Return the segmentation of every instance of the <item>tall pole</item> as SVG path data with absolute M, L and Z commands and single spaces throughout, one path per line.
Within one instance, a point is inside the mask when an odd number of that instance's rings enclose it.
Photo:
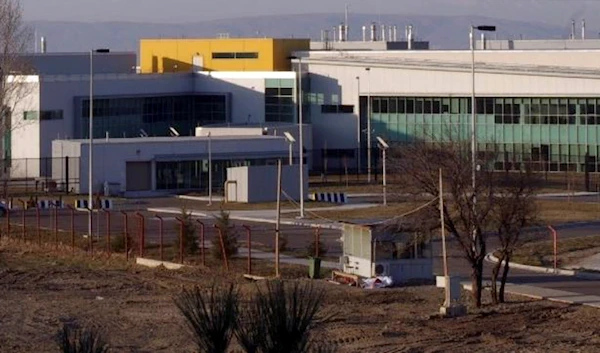
M 367 163 L 368 183 L 372 182 L 371 181 L 371 168 L 372 164 L 371 155 L 371 145 L 372 147 L 371 140 L 371 91 L 370 68 L 366 68 L 368 75 L 368 83 L 367 106 Z
M 382 148 L 383 170 L 383 205 L 386 206 L 387 206 L 387 202 L 386 183 L 386 152 L 387 148 L 383 147 L 385 148 Z
M 281 202 L 281 190 L 282 168 L 282 163 L 280 158 L 278 161 L 277 192 L 277 201 L 276 205 L 277 213 L 276 217 L 275 242 L 275 272 L 276 277 L 280 277 L 280 272 L 279 268 L 280 260 L 279 246 L 280 236 L 280 224 Z
M 444 210 L 443 193 L 443 185 L 442 170 L 440 167 L 439 172 L 439 197 L 440 217 L 441 227 L 442 247 L 443 267 L 445 282 L 445 301 L 444 306 L 449 307 L 451 299 L 450 296 L 450 287 L 448 270 L 447 253 L 446 245 L 445 228 Z
M 88 219 L 88 235 L 91 239 L 92 235 L 93 199 L 93 130 L 93 54 L 94 50 L 90 50 L 90 67 L 89 90 L 89 139 L 88 162 L 88 206 L 89 210 Z
M 360 122 L 361 117 L 360 104 L 360 77 L 358 76 L 356 77 L 357 83 L 357 108 L 358 106 L 357 113 L 357 164 L 358 174 L 362 173 L 361 172 L 361 126 Z
M 299 104 L 299 163 L 300 176 L 299 177 L 300 183 L 300 218 L 305 218 L 304 205 L 304 156 L 303 125 L 303 97 L 302 74 L 302 58 L 298 56 L 299 67 L 298 71 L 299 75 L 299 96 L 298 100 Z
M 208 164 L 209 184 L 209 201 L 208 205 L 212 205 L 212 142 L 211 133 L 209 130 L 208 135 Z
M 472 188 L 473 226 L 472 234 L 473 240 L 473 250 L 475 250 L 476 244 L 476 208 L 477 210 L 476 201 L 476 166 L 476 124 L 475 79 L 475 28 L 471 24 L 470 33 L 471 63 L 471 74 L 472 82 L 471 89 L 472 87 L 471 96 L 471 166 Z
M 293 143 L 291 142 L 289 142 L 289 164 L 290 166 L 293 165 Z

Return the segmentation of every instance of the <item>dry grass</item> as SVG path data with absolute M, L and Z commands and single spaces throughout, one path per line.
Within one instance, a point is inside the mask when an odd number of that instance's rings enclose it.
M 557 200 L 537 200 L 537 204 L 539 212 L 539 218 L 549 224 L 557 224 L 570 222 L 587 221 L 597 220 L 600 219 L 600 204 L 579 202 L 570 202 L 567 200 L 555 201 Z
M 562 267 L 572 264 L 576 261 L 596 253 L 600 250 L 600 235 L 593 236 L 563 239 L 559 239 L 557 249 L 557 263 L 558 267 Z M 553 241 L 543 241 L 533 243 L 526 244 L 517 250 L 513 256 L 512 261 L 522 264 L 536 266 L 553 267 Z

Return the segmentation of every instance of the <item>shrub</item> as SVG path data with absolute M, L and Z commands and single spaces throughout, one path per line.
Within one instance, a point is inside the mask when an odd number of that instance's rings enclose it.
M 228 213 L 221 209 L 220 214 L 215 217 L 215 224 L 220 230 L 222 235 L 225 252 L 228 258 L 238 253 L 238 249 L 239 247 L 237 239 L 238 235 L 231 221 Z M 211 241 L 212 243 L 212 248 L 211 252 L 213 257 L 222 261 L 223 257 L 221 246 L 220 238 L 217 230 L 217 236 L 213 237 Z
M 225 353 L 228 349 L 237 323 L 239 297 L 237 291 L 233 285 L 226 287 L 220 287 L 214 284 L 209 291 L 203 291 L 196 287 L 191 290 L 185 290 L 175 299 L 175 303 L 179 310 L 185 318 L 187 324 L 190 329 L 197 347 L 200 352 L 212 353 Z
M 245 311 L 244 321 L 238 325 L 236 332 L 237 339 L 247 352 L 262 352 L 269 353 L 274 352 L 304 353 L 312 351 L 319 346 L 313 340 L 310 331 L 316 323 L 326 320 L 318 317 L 324 297 L 324 291 L 315 287 L 311 282 L 299 282 L 287 283 L 280 281 L 267 282 L 266 290 L 259 290 Z
M 190 255 L 196 254 L 198 252 L 199 248 L 196 235 L 196 226 L 193 219 L 191 212 L 188 212 L 185 206 L 181 208 L 181 213 L 180 217 L 183 221 L 183 233 L 180 232 L 181 225 L 177 222 L 176 228 L 177 238 L 174 245 L 177 250 L 180 246 L 181 237 L 183 234 L 183 245 L 184 253 Z
M 115 252 L 124 252 L 125 250 L 125 234 L 119 234 L 117 235 L 112 237 L 111 240 L 111 250 Z M 128 250 L 134 249 L 135 244 L 134 246 L 133 238 L 129 235 L 128 234 L 127 240 L 127 244 Z
M 65 325 L 59 333 L 58 335 L 57 342 L 61 352 L 66 353 L 105 353 L 109 351 L 109 347 L 104 341 L 99 333 L 92 329 L 80 329 Z

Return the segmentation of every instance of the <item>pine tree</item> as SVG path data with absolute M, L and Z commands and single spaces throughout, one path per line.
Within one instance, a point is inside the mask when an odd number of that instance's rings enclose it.
M 225 252 L 228 258 L 238 253 L 238 249 L 239 247 L 237 239 L 238 234 L 231 222 L 229 213 L 221 209 L 219 215 L 215 216 L 215 224 L 222 233 Z M 212 254 L 214 258 L 222 260 L 223 257 L 218 230 L 216 236 L 212 240 Z

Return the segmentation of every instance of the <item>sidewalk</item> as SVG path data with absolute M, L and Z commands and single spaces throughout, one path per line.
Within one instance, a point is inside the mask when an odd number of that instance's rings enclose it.
M 518 295 L 536 299 L 553 301 L 567 304 L 582 305 L 598 308 L 600 308 L 600 296 L 592 295 L 586 295 L 579 293 L 534 286 L 509 283 L 506 284 L 505 292 L 509 294 Z M 462 281 L 461 284 L 463 288 L 470 291 L 472 289 L 471 282 Z

